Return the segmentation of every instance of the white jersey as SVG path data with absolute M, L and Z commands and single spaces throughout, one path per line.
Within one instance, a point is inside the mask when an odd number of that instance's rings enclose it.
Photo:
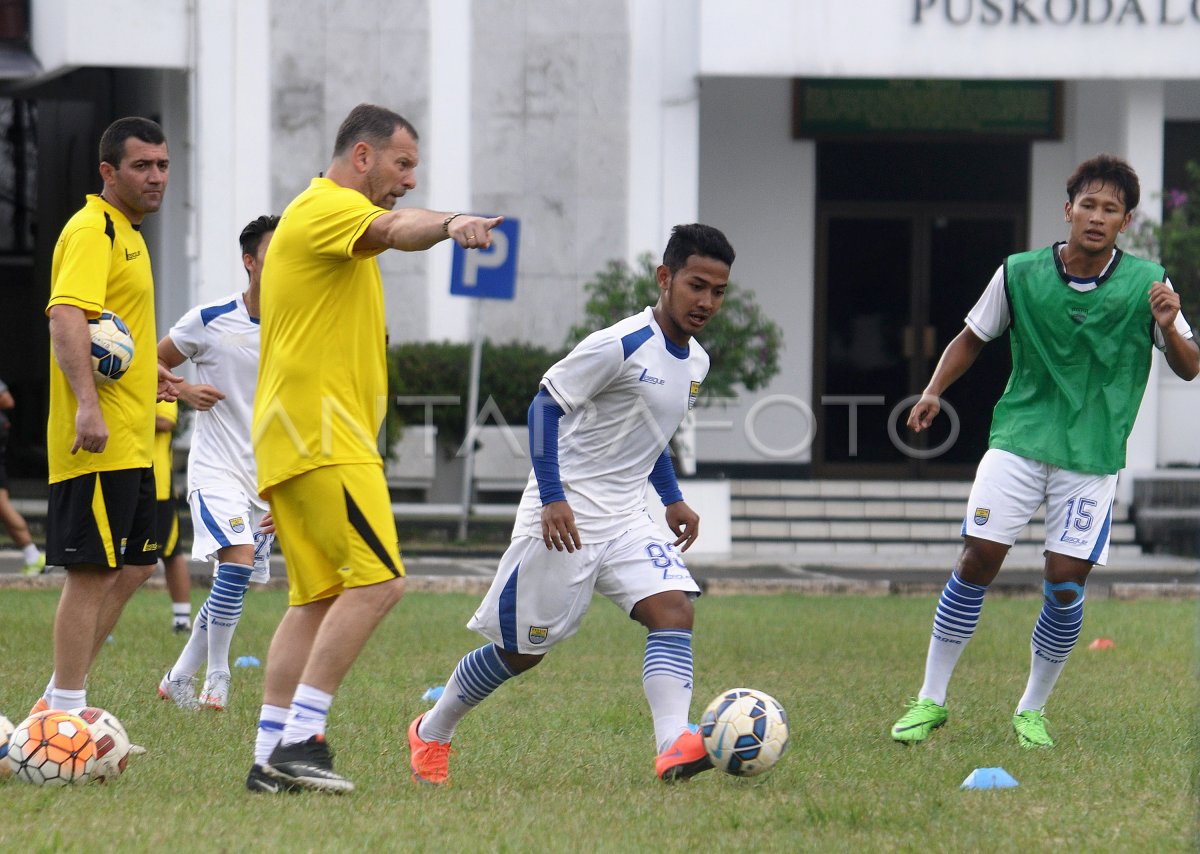
M 243 491 L 256 505 L 265 506 L 258 497 L 255 459 L 250 436 L 260 350 L 260 327 L 258 318 L 250 317 L 241 292 L 192 308 L 167 333 L 177 349 L 195 365 L 198 383 L 213 386 L 226 396 L 209 410 L 197 412 L 188 461 L 188 491 L 232 485 Z
M 1011 314 L 1004 281 L 1005 268 L 1002 264 L 993 276 L 981 297 L 965 319 L 966 324 L 982 341 L 989 342 L 1003 334 L 1011 324 Z M 1080 292 L 1087 292 L 1098 287 L 1098 278 L 1084 279 L 1071 277 L 1069 287 Z M 1185 339 L 1193 338 L 1193 332 L 1183 313 L 1179 311 L 1174 322 L 1174 329 Z M 1157 324 L 1153 324 L 1153 342 L 1158 349 L 1165 349 L 1165 340 Z M 1169 279 L 1165 279 L 1165 285 L 1174 289 Z
M 696 340 L 683 349 L 669 341 L 653 318 L 652 308 L 591 334 L 545 374 L 540 384 L 566 412 L 560 423 L 558 450 L 561 481 L 583 544 L 612 540 L 646 513 L 646 489 L 652 468 L 695 400 L 709 367 L 709 357 Z M 541 501 L 535 475 L 531 473 L 520 503 L 513 535 L 541 537 Z M 534 444 L 540 433 L 540 424 L 529 425 Z

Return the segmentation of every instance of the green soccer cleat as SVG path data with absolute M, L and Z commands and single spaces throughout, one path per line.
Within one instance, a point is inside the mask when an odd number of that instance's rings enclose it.
M 1030 709 L 1013 716 L 1012 723 L 1021 747 L 1028 749 L 1047 748 L 1052 748 L 1055 744 L 1046 731 L 1046 720 L 1041 711 Z
M 905 744 L 919 743 L 927 739 L 933 730 L 943 725 L 949 716 L 945 706 L 939 705 L 929 699 L 911 699 L 908 704 L 908 710 L 891 728 L 892 739 Z

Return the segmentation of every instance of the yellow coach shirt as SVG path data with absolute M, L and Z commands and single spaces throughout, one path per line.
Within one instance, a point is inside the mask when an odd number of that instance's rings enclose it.
M 314 178 L 308 189 L 295 198 L 284 212 L 264 260 L 261 299 L 261 353 L 253 422 L 253 436 L 260 493 L 265 497 L 272 486 L 315 468 L 328 465 L 381 462 L 376 441 L 387 403 L 385 316 L 381 279 L 374 252 L 355 254 L 354 247 L 374 219 L 385 212 L 356 190 L 345 188 L 325 178 Z
M 69 454 L 75 439 L 76 399 L 51 350 L 49 416 L 47 430 L 49 480 L 50 484 L 93 472 L 151 467 L 152 461 L 157 383 L 154 290 L 149 253 L 141 234 L 120 211 L 97 195 L 89 195 L 83 208 L 70 219 L 62 231 L 52 257 L 50 306 L 65 304 L 81 308 L 91 320 L 105 310 L 114 312 L 127 324 L 134 342 L 134 356 L 129 370 L 118 380 L 98 387 L 99 403 L 110 436 L 104 451 L 95 455 L 83 450 Z

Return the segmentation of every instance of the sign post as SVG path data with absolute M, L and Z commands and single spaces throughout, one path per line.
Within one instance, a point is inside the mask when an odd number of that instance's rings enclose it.
M 520 223 L 515 219 L 507 219 L 491 231 L 492 244 L 488 249 L 466 250 L 454 244 L 450 290 L 451 295 L 471 297 L 469 325 L 471 330 L 472 345 L 464 447 L 466 451 L 462 490 L 462 509 L 458 532 L 458 540 L 466 540 L 473 488 L 478 404 L 482 349 L 482 332 L 480 299 L 513 300 L 515 293 Z

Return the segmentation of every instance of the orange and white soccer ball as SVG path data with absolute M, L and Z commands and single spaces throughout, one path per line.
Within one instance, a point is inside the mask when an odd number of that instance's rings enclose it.
M 51 709 L 34 714 L 20 723 L 15 729 L 10 739 L 7 760 L 16 778 L 35 785 L 61 786 L 89 780 L 96 763 L 96 748 L 85 721 L 69 712 Z
M 735 688 L 723 692 L 714 699 L 702 715 L 700 729 L 708 755 L 715 767 L 734 776 L 754 776 L 766 772 L 776 764 L 785 751 L 789 740 L 788 717 L 782 706 L 772 697 L 759 690 L 746 688 Z
M 95 746 L 96 762 L 90 777 L 93 781 L 104 782 L 113 780 L 125 771 L 131 748 L 131 742 L 121 722 L 113 715 L 105 709 L 89 706 L 71 710 L 71 714 L 75 715 L 85 721 Z

